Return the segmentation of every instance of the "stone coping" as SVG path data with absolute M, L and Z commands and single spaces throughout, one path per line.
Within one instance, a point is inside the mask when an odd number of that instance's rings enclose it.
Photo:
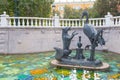
M 36 26 L 27 26 L 29 27 L 25 26 L 15 26 L 17 27 L 11 26 L 12 27 L 9 26 L 5 27 L 7 26 L 2 26 L 4 27 L 0 26 L 0 29 L 20 29 L 18 28 L 23 29 L 29 29 L 27 28 L 33 29 L 31 28 L 36 29 L 40 29 L 38 28 L 42 29 L 40 28 L 45 29 L 51 29 L 49 28 L 53 29 L 57 28 L 55 29 L 61 29 L 65 27 L 59 26 L 58 27 L 50 26 L 46 27 L 42 26 L 37 27 L 39 26 L 35 27 Z M 102 27 L 94 27 L 97 28 L 101 28 L 105 29 L 110 28 L 115 29 L 116 28 L 120 28 L 119 26 L 114 26 L 110 27 L 112 26 L 108 27 L 100 26 Z M 78 26 L 76 27 L 71 27 L 73 29 L 77 29 L 78 28 L 82 29 L 84 27 Z M 69 27 L 71 26 L 67 26 Z

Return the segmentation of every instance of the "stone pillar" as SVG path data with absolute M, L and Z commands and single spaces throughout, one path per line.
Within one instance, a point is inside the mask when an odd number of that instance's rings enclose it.
M 0 27 L 8 27 L 8 22 L 7 17 L 8 19 L 9 15 L 7 15 L 5 11 L 4 11 L 2 15 L 0 15 L 1 21 L 1 25 L 0 23 L 1 26 Z
M 108 27 L 115 25 L 114 24 L 114 22 L 112 18 L 114 17 L 109 13 L 111 12 L 108 12 L 106 16 L 105 14 L 105 26 Z
M 55 14 L 53 24 L 54 27 L 60 27 L 59 15 L 58 17 L 57 14 Z

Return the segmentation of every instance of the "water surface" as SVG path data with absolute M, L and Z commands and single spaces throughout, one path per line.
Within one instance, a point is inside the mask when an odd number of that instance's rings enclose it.
M 79 70 L 74 69 L 70 69 L 60 68 L 53 67 L 50 65 L 50 61 L 54 59 L 54 56 L 55 52 L 48 52 L 35 54 L 31 54 L 13 55 L 0 55 L 0 80 L 111 80 L 119 80 L 120 78 L 120 56 L 119 54 L 111 53 L 107 53 L 99 51 L 96 51 L 96 59 L 98 59 L 108 63 L 110 65 L 110 69 L 106 71 L 93 71 L 83 70 L 79 69 Z M 86 57 L 88 57 L 90 52 L 86 51 L 85 54 Z M 74 50 L 72 55 L 74 55 L 75 51 Z

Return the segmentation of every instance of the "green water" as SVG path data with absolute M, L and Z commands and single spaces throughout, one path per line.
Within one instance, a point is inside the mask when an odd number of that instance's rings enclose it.
M 93 71 L 81 70 L 71 69 L 57 68 L 53 67 L 50 65 L 50 61 L 54 59 L 54 52 L 50 52 L 35 54 L 31 54 L 13 55 L 0 55 L 0 80 L 75 80 L 73 79 L 78 80 L 119 80 L 120 78 L 120 55 L 118 54 L 110 53 L 106 53 L 98 51 L 96 51 L 96 58 L 105 62 L 109 63 L 110 67 L 110 69 L 106 71 Z M 89 52 L 87 50 L 85 55 L 86 57 L 89 56 Z M 73 52 L 74 54 L 74 51 Z

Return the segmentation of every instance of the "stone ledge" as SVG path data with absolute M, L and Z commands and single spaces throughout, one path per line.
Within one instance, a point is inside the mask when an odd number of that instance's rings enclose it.
M 103 62 L 103 65 L 99 67 L 92 67 L 84 66 L 74 65 L 70 65 L 60 64 L 59 61 L 55 60 L 52 60 L 51 62 L 51 66 L 52 65 L 56 67 L 60 67 L 69 68 L 74 68 L 81 69 L 94 70 L 105 70 L 109 68 L 110 67 L 109 64 Z

